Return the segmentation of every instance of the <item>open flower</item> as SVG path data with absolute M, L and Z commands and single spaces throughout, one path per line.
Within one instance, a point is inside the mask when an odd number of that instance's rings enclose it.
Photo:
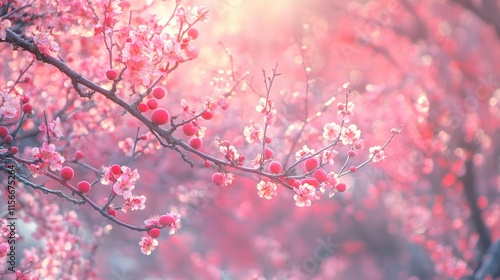
M 311 205 L 312 201 L 319 199 L 319 197 L 316 193 L 316 191 L 315 187 L 307 183 L 303 184 L 302 184 L 297 188 L 293 188 L 296 193 L 294 196 L 294 200 L 296 201 L 296 206 L 301 207 L 308 207 Z
M 143 236 L 140 241 L 139 244 L 141 248 L 141 252 L 146 255 L 150 255 L 157 247 L 158 245 L 158 241 L 149 236 Z
M 258 193 L 259 197 L 268 199 L 272 199 L 272 197 L 277 195 L 277 186 L 275 183 L 267 181 L 260 181 L 257 185 Z

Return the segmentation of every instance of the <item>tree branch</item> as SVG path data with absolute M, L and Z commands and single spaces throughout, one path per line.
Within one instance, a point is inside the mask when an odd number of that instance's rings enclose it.
M 479 248 L 482 256 L 483 256 L 491 245 L 491 237 L 488 229 L 482 217 L 482 213 L 477 203 L 477 187 L 475 181 L 475 177 L 474 168 L 471 155 L 465 162 L 465 173 L 462 179 L 463 187 L 467 202 L 470 208 L 472 221 L 480 237 L 479 242 Z

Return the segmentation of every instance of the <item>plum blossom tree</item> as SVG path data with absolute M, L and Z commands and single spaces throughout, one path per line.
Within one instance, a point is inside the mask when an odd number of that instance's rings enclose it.
M 259 196 L 269 199 L 277 195 L 278 186 L 294 193 L 293 197 L 299 207 L 309 206 L 327 190 L 331 197 L 336 191 L 345 192 L 345 184 L 340 185 L 338 179 L 352 171 L 345 169 L 349 156 L 339 171 L 326 174 L 323 168 L 331 167 L 341 145 L 351 150 L 363 149 L 360 132 L 355 124 L 347 125 L 353 113 L 354 102 L 349 101 L 350 89 L 348 84 L 343 85 L 344 95 L 329 98 L 321 111 L 326 112 L 337 97 L 344 98 L 346 103 L 338 102 L 339 125 L 334 122 L 327 124 L 336 128 L 315 151 L 305 146 L 297 152 L 293 163 L 285 162 L 285 168 L 270 172 L 268 164 L 275 156 L 262 157 L 272 140 L 270 133 L 279 116 L 272 94 L 274 81 L 279 75 L 277 63 L 269 76 L 263 69 L 265 91 L 255 107 L 262 124 L 252 121 L 242 130 L 246 143 L 261 148 L 237 149 L 237 143 L 217 137 L 210 139 L 217 145 L 200 150 L 209 130 L 208 125 L 220 107 L 227 111 L 229 100 L 238 96 L 236 90 L 210 94 L 205 99 L 185 94 L 177 106 L 160 101 L 167 95 L 168 77 L 181 65 L 197 58 L 199 51 L 194 44 L 200 33 L 194 26 L 208 20 L 208 10 L 201 6 L 189 7 L 176 0 L 168 17 L 163 18 L 136 16 L 130 2 L 109 0 L 96 2 L 69 2 L 9 1 L 1 6 L 2 18 L 1 41 L 11 47 L 3 51 L 15 63 L 3 76 L 1 117 L 2 123 L 2 169 L 9 174 L 5 193 L 10 206 L 2 221 L 5 233 L 2 250 L 2 257 L 10 258 L 16 248 L 8 246 L 23 238 L 9 222 L 19 211 L 25 220 L 37 223 L 38 219 L 30 219 L 23 207 L 27 202 L 15 192 L 20 187 L 27 188 L 33 196 L 51 194 L 76 205 L 88 205 L 109 220 L 128 229 L 145 232 L 139 243 L 142 254 L 150 255 L 157 247 L 161 229 L 168 228 L 171 235 L 181 228 L 179 209 L 146 218 L 143 225 L 132 225 L 117 217 L 117 211 L 128 213 L 146 208 L 147 196 L 135 193 L 141 177 L 139 170 L 130 166 L 168 150 L 175 154 L 187 165 L 195 168 L 195 158 L 204 161 L 203 168 L 216 168 L 212 181 L 218 186 L 227 187 L 233 184 L 239 174 L 247 174 L 255 179 Z M 24 264 L 14 271 L 15 262 L 4 271 L 15 272 L 16 277 L 69 277 L 88 276 L 94 273 L 80 252 L 81 266 L 65 270 L 60 263 L 39 270 Z M 372 149 L 360 167 L 383 158 L 383 149 L 399 131 L 395 130 L 382 147 Z M 120 163 L 105 155 L 105 150 L 123 150 L 129 159 Z M 69 243 L 64 243 L 55 258 L 61 263 Z M 121 136 L 117 131 L 130 132 L 133 126 L 137 127 L 134 138 Z M 231 83 L 251 86 L 245 75 Z M 298 132 L 288 154 L 292 152 L 302 135 Z M 46 241 L 51 237 L 38 232 L 36 239 Z M 320 182 L 313 174 L 316 170 L 325 173 Z M 86 146 L 85 140 L 95 141 L 92 151 Z M 107 227 L 98 227 L 95 234 L 99 236 Z M 186 142 L 181 132 L 187 136 L 196 136 Z M 150 9 L 156 5 L 150 2 L 143 8 Z M 248 158 L 255 158 L 250 165 L 244 160 Z M 22 260 L 30 259 L 27 252 Z M 44 260 L 30 260 L 35 264 Z M 256 95 L 260 94 L 258 89 L 253 89 Z M 64 230 L 72 230 L 69 224 Z M 299 168 L 304 162 L 305 170 Z
M 499 233 L 498 157 L 500 148 L 493 140 L 499 129 L 498 91 L 498 22 L 493 15 L 498 8 L 495 1 L 321 1 L 209 1 L 206 7 L 182 1 L 73 1 L 5 0 L 0 7 L 0 156 L 2 208 L 0 212 L 0 275 L 14 279 L 62 279 L 141 278 L 209 279 L 242 278 L 327 279 L 417 279 L 498 276 Z M 471 37 L 488 43 L 480 46 L 470 43 Z

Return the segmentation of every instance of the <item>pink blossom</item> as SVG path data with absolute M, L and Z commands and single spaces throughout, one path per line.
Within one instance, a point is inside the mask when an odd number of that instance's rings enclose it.
M 121 208 L 122 212 L 127 213 L 128 210 L 133 210 L 131 211 L 137 210 L 141 210 L 145 209 L 145 204 L 146 198 L 144 195 L 138 196 L 134 194 L 126 199 L 124 206 Z
M 182 49 L 180 44 L 177 42 L 170 40 L 165 43 L 164 48 L 163 58 L 165 65 L 169 64 L 172 65 L 186 61 L 188 58 L 185 53 Z
M 353 146 L 354 148 L 360 150 L 358 149 L 363 149 L 364 147 L 364 140 L 362 139 L 356 139 L 353 144 Z
M 38 250 L 34 247 L 29 248 L 31 249 L 27 249 L 23 250 L 24 257 L 23 258 L 23 262 L 28 263 L 37 263 L 40 261 L 39 254 Z
M 191 23 L 198 19 L 201 21 L 206 22 L 208 21 L 208 15 L 206 14 L 207 10 L 204 6 L 199 6 L 191 8 L 192 7 L 185 7 L 182 6 L 178 7 L 175 13 L 176 20 L 178 24 Z
M 111 183 L 116 181 L 116 179 L 110 167 L 104 167 L 104 173 L 101 178 L 100 180 L 101 184 L 105 185 L 109 185 Z
M 182 112 L 186 114 L 188 116 L 193 116 L 195 113 L 195 109 L 190 105 L 189 105 L 185 99 L 182 99 L 181 102 Z
M 66 159 L 57 152 L 54 144 L 47 144 L 47 142 L 42 143 L 42 148 L 34 147 L 31 152 L 33 159 L 39 161 L 34 164 L 31 164 L 27 167 L 36 175 L 40 175 L 46 173 L 49 167 L 53 171 L 59 170 L 62 168 L 62 164 Z
M 103 168 L 103 172 L 104 172 L 100 180 L 101 184 L 106 185 L 110 185 L 108 184 L 116 182 L 117 178 L 122 174 L 121 167 L 120 169 L 120 173 L 118 174 L 113 173 L 110 166 Z
M 169 233 L 171 235 L 173 234 L 180 229 L 181 229 L 182 225 L 181 220 L 181 215 L 177 212 L 176 208 L 170 212 L 166 214 L 169 215 L 173 218 L 173 222 L 169 225 L 167 226 L 170 228 Z M 150 227 L 163 227 L 163 225 L 159 222 L 160 216 L 158 215 L 154 215 L 144 221 L 145 227 L 149 228 Z
M 0 108 L 0 116 L 4 116 L 7 118 L 13 118 L 15 117 L 17 112 L 17 107 L 16 109 L 15 105 L 10 102 L 4 102 L 2 106 Z
M 251 162 L 254 168 L 255 168 L 259 167 L 262 161 L 262 154 L 260 153 L 258 153 L 255 158 L 256 159 L 251 160 Z
M 103 5 L 105 9 L 105 12 L 107 16 L 112 17 L 116 16 L 122 13 L 122 10 L 120 6 L 120 0 L 111 0 L 113 1 L 107 0 L 101 0 L 101 5 Z
M 195 49 L 195 45 L 194 47 L 191 37 L 187 36 L 189 37 L 183 38 L 181 40 L 180 45 L 181 49 L 187 52 L 191 51 Z
M 143 50 L 139 42 L 127 42 L 125 45 L 124 49 L 122 51 L 122 61 L 124 62 L 128 62 L 131 60 L 136 62 L 144 60 L 143 55 L 142 57 L 143 51 Z M 139 70 L 136 66 L 134 70 Z M 129 33 L 134 34 L 132 30 L 131 32 Z
M 113 190 L 116 194 L 121 195 L 126 199 L 127 199 L 132 196 L 132 192 L 131 191 L 135 188 L 135 184 L 139 178 L 140 176 L 137 171 L 137 168 L 132 171 L 129 167 L 125 166 L 122 166 L 121 169 L 123 173 L 117 178 L 115 183 L 113 185 Z
M 276 115 L 277 111 L 274 109 L 270 110 L 272 111 L 267 112 L 264 116 L 264 121 L 269 125 L 273 125 L 276 121 Z
M 327 140 L 333 140 L 337 139 L 340 134 L 341 128 L 341 126 L 340 125 L 333 122 L 331 123 L 329 123 L 325 124 L 323 130 L 324 130 L 323 134 L 323 138 L 324 138 Z
M 150 255 L 157 247 L 158 245 L 158 241 L 149 236 L 143 236 L 140 241 L 139 244 L 141 248 L 141 252 L 146 255 Z
M 337 151 L 333 150 L 325 150 L 320 154 L 321 158 L 321 161 L 325 163 L 328 163 L 332 165 L 334 164 L 334 158 L 338 153 Z
M 49 34 L 42 32 L 38 32 L 33 35 L 33 40 L 37 46 L 40 52 L 45 55 L 48 56 L 55 54 L 59 51 L 59 46 L 54 40 L 53 36 Z
M 188 12 L 187 14 L 186 8 L 182 7 L 178 7 L 175 13 L 176 18 L 178 22 L 178 23 L 182 24 L 187 22 L 188 16 Z
M 335 192 L 335 186 L 339 183 L 338 178 L 338 174 L 337 174 L 333 172 L 329 172 L 331 173 L 327 174 L 327 179 L 326 181 L 322 183 L 319 189 L 321 193 L 325 193 L 326 191 L 330 191 L 329 192 L 328 196 L 330 197 L 334 196 Z
M 218 107 L 217 100 L 216 96 L 212 96 L 212 97 L 207 96 L 203 104 L 205 110 L 212 111 L 216 109 Z
M 258 193 L 259 197 L 268 199 L 272 199 L 272 197 L 277 195 L 277 186 L 275 183 L 267 181 L 260 181 L 257 185 Z
M 350 127 L 343 127 L 342 129 L 341 136 L 342 144 L 345 145 L 353 144 L 356 139 L 357 141 L 360 137 L 361 131 L 356 128 L 358 127 L 354 124 L 352 124 L 348 126 Z
M 315 187 L 307 183 L 303 184 L 301 184 L 298 188 L 294 188 L 295 193 L 294 198 L 295 202 L 296 201 L 295 205 L 299 207 L 308 207 L 311 205 L 312 201 L 319 199 L 319 197 L 316 193 L 316 191 Z
M 149 228 L 152 227 L 162 227 L 163 225 L 159 223 L 160 216 L 158 215 L 153 215 L 144 221 L 145 227 Z
M 0 118 L 3 114 L 6 118 L 13 118 L 15 117 L 17 112 L 18 102 L 16 98 L 14 98 L 9 94 L 0 90 Z
M 259 101 L 257 106 L 256 107 L 257 112 L 264 113 L 266 113 L 272 110 L 273 108 L 273 102 L 270 100 L 265 99 L 267 98 L 262 97 Z
M 239 154 L 234 146 L 229 144 L 229 142 L 225 141 L 220 141 L 218 145 L 219 145 L 219 151 L 224 154 L 225 154 L 225 158 L 230 161 L 236 161 L 238 160 L 240 155 Z
M 249 126 L 245 126 L 244 131 L 243 133 L 247 142 L 251 144 L 255 143 L 258 144 L 262 142 L 262 139 L 264 134 L 261 126 L 259 125 L 255 125 L 253 121 L 251 121 Z
M 373 162 L 379 162 L 385 159 L 386 157 L 384 152 L 381 148 L 380 146 L 374 146 L 369 148 L 369 152 L 370 152 L 369 158 L 373 158 Z
M 277 112 L 275 108 L 274 107 L 274 103 L 270 100 L 265 98 L 261 98 L 259 101 L 258 105 L 256 107 L 257 112 L 263 113 L 264 115 L 264 121 L 269 125 L 270 125 L 274 124 L 276 120 L 276 116 L 275 116 Z
M 198 6 L 193 8 L 194 12 L 194 13 L 200 20 L 204 22 L 208 22 L 209 18 L 208 17 L 208 11 L 206 7 L 204 6 Z
M 314 154 L 315 153 L 314 149 L 310 149 L 306 146 L 308 145 L 304 145 L 302 149 L 296 152 L 295 156 L 296 160 L 299 160 L 305 156 L 310 154 Z
M 342 115 L 343 117 L 343 121 L 348 122 L 350 121 L 350 117 L 353 115 L 353 111 L 354 105 L 352 102 L 348 102 L 347 105 L 344 103 L 338 103 L 337 108 L 339 109 L 338 114 Z
M 169 234 L 172 235 L 182 227 L 181 220 L 181 215 L 174 210 L 169 213 L 168 214 L 172 216 L 174 218 L 174 222 L 173 222 L 168 226 L 170 227 Z
M 49 121 L 48 127 L 49 135 L 58 139 L 63 136 L 62 126 L 59 117 L 56 118 L 56 119 L 50 122 Z M 47 131 L 47 127 L 44 121 L 39 127 L 39 130 L 43 132 L 45 132 Z
M 207 128 L 203 126 L 199 125 L 197 127 L 196 135 L 200 138 L 206 137 L 205 136 Z

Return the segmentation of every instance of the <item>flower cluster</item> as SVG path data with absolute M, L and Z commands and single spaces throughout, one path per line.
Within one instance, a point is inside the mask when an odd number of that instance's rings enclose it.
M 378 162 L 383 161 L 386 157 L 384 151 L 385 150 L 382 150 L 380 146 L 374 146 L 369 148 L 370 155 L 369 158 L 373 158 L 373 162 Z
M 218 145 L 219 147 L 219 151 L 224 154 L 225 158 L 229 161 L 233 163 L 237 163 L 238 165 L 244 160 L 244 156 L 240 155 L 234 146 L 232 145 L 227 141 L 219 141 Z
M 316 192 L 316 188 L 308 183 L 303 183 L 305 184 L 301 184 L 298 188 L 294 188 L 295 193 L 294 198 L 295 202 L 296 201 L 295 205 L 299 207 L 303 207 L 307 206 L 308 207 L 311 205 L 312 201 L 318 200 L 320 198 L 318 194 Z
M 164 28 L 156 19 L 151 19 L 147 22 L 143 22 L 137 26 L 126 24 L 120 25 L 116 24 L 118 20 L 118 15 L 122 13 L 120 1 L 104 1 L 104 15 L 100 18 L 98 23 L 94 27 L 94 36 L 103 36 L 104 41 L 110 39 L 117 47 L 117 62 L 121 62 L 127 68 L 123 75 L 123 80 L 127 82 L 131 87 L 137 87 L 141 89 L 145 89 L 153 83 L 156 78 L 167 73 L 178 65 L 189 60 L 195 59 L 198 55 L 198 49 L 192 44 L 197 36 L 188 35 L 185 27 L 193 25 L 197 21 L 205 21 L 207 18 L 207 11 L 204 7 L 185 8 L 181 6 L 175 11 L 175 15 L 180 24 L 176 27 L 170 24 L 169 28 Z M 110 47 L 109 51 L 113 51 Z
M 169 234 L 172 235 L 182 227 L 181 220 L 181 215 L 175 210 L 172 211 L 162 216 L 155 215 L 144 221 L 144 223 L 147 228 L 154 227 L 165 227 L 165 226 L 169 228 Z M 165 215 L 168 219 L 168 221 L 166 224 L 162 219 Z
M 137 171 L 137 169 L 131 170 L 131 168 L 127 166 L 122 166 L 114 165 L 105 169 L 103 177 L 101 179 L 101 184 L 106 185 L 112 184 L 112 189 L 115 194 L 122 196 L 126 199 L 132 198 L 132 191 L 135 187 L 135 185 L 140 176 Z
M 112 31 L 111 30 L 116 20 L 115 17 L 121 14 L 122 10 L 120 6 L 120 1 L 114 0 L 110 1 L 102 1 L 101 4 L 103 6 L 104 10 L 104 17 L 101 17 L 98 22 L 94 27 L 94 33 L 97 34 L 104 32 L 108 33 Z
M 74 210 L 64 211 L 48 196 L 38 196 L 22 188 L 18 188 L 17 199 L 23 206 L 23 211 L 18 212 L 18 219 L 26 223 L 36 223 L 37 227 L 31 233 L 30 242 L 24 246 L 17 246 L 20 241 L 27 237 L 23 231 L 18 232 L 19 228 L 13 229 L 6 219 L 0 217 L 0 262 L 4 265 L 7 261 L 5 254 L 14 250 L 23 256 L 16 264 L 15 272 L 10 274 L 6 266 L 2 265 L 1 279 L 71 279 L 90 278 L 81 276 L 85 273 L 93 274 L 95 270 L 89 266 L 92 261 L 88 258 L 91 248 L 95 246 L 96 239 L 109 232 L 112 226 L 96 227 L 95 231 L 88 228 L 83 229 L 90 234 L 93 238 L 89 236 L 83 238 L 78 234 L 82 229 L 82 220 Z M 0 196 L 4 196 L 3 190 L 0 190 Z M 67 271 L 65 267 L 73 267 Z M 15 239 L 8 239 L 11 235 Z M 10 230 L 14 230 L 13 235 Z
M 326 193 L 324 192 L 328 191 L 328 196 L 330 197 L 334 196 L 335 192 L 336 191 L 334 191 L 337 184 L 339 183 L 338 178 L 338 174 L 334 173 L 335 172 L 330 172 L 327 176 L 326 180 L 320 185 L 319 189 L 321 192 L 322 193 Z
M 127 213 L 128 210 L 133 210 L 131 211 L 137 210 L 141 210 L 145 209 L 145 205 L 146 197 L 143 195 L 139 196 L 133 193 L 130 197 L 126 198 L 125 202 L 121 209 L 123 213 Z
M 340 135 L 340 139 L 343 145 L 351 145 L 361 138 L 361 132 L 354 123 L 347 127 L 343 127 L 335 122 L 325 124 L 323 130 L 324 130 L 323 134 L 323 138 L 327 140 L 336 140 Z
M 54 41 L 54 37 L 51 35 L 47 33 L 43 32 L 36 32 L 33 36 L 33 40 L 36 45 L 41 53 L 47 56 L 56 55 L 59 51 L 59 45 Z
M 350 122 L 350 118 L 353 114 L 354 103 L 351 102 L 347 102 L 347 104 L 343 103 L 338 103 L 337 108 L 339 110 L 337 114 L 342 115 L 342 120 L 346 122 Z
M 181 220 L 181 215 L 175 210 L 161 216 L 155 215 L 144 221 L 145 227 L 148 228 L 156 229 L 165 227 L 169 228 L 169 234 L 172 235 L 182 227 Z M 157 248 L 158 244 L 159 244 L 156 238 L 159 236 L 159 232 L 156 234 L 151 234 L 151 231 L 148 236 L 142 237 L 139 243 L 142 253 L 148 255 Z
M 48 133 L 47 131 L 47 126 L 44 121 L 39 127 L 39 130 L 46 133 L 50 136 L 55 137 L 58 139 L 63 136 L 63 130 L 60 119 L 58 116 L 56 119 L 48 123 Z
M 208 21 L 207 9 L 203 6 L 189 7 L 179 6 L 175 12 L 175 16 L 178 23 L 182 25 L 183 24 L 189 24 L 199 20 L 206 22 Z
M 36 147 L 32 148 L 31 153 L 35 163 L 29 165 L 28 167 L 35 177 L 43 174 L 47 173 L 49 166 L 52 171 L 56 171 L 61 169 L 62 165 L 65 160 L 65 158 L 57 152 L 54 144 L 49 144 L 46 142 L 44 142 L 41 148 Z
M 195 166 L 191 152 L 202 159 L 206 168 L 218 168 L 211 180 L 218 186 L 227 187 L 235 181 L 235 175 L 231 172 L 258 175 L 257 193 L 260 198 L 271 199 L 277 196 L 278 185 L 291 189 L 296 207 L 308 207 L 323 194 L 330 196 L 346 190 L 345 184 L 339 182 L 339 177 L 353 172 L 366 163 L 345 168 L 352 157 L 350 153 L 340 171 L 327 173 L 326 169 L 338 161 L 336 145 L 351 146 L 349 152 L 362 148 L 361 132 L 355 124 L 349 124 L 353 115 L 354 104 L 348 100 L 347 84 L 345 103 L 337 103 L 338 114 L 342 120 L 325 124 L 320 134 L 304 139 L 312 131 L 316 133 L 316 128 L 306 126 L 313 118 L 320 117 L 334 101 L 334 97 L 325 104 L 325 109 L 314 115 L 307 115 L 296 137 L 288 133 L 276 142 L 267 135 L 268 130 L 277 120 L 276 100 L 270 100 L 271 85 L 277 73 L 266 79 L 267 97 L 258 99 L 255 116 L 242 131 L 247 144 L 262 144 L 252 164 L 253 169 L 245 165 L 244 148 L 239 152 L 234 145 L 240 144 L 241 135 L 236 136 L 233 141 L 218 141 L 219 159 L 209 153 L 210 149 L 199 151 L 206 128 L 201 126 L 203 120 L 211 120 L 218 105 L 225 111 L 239 84 L 242 89 L 252 87 L 251 81 L 238 77 L 236 69 L 225 71 L 229 79 L 218 79 L 224 86 L 224 96 L 210 96 L 202 100 L 203 110 L 199 112 L 179 95 L 174 100 L 182 99 L 177 109 L 183 116 L 165 113 L 158 120 L 155 113 L 166 111 L 159 102 L 166 93 L 160 94 L 154 89 L 165 86 L 172 95 L 185 90 L 165 78 L 182 63 L 197 58 L 198 50 L 194 44 L 199 32 L 193 25 L 197 22 L 208 20 L 205 7 L 180 7 L 180 0 L 175 1 L 175 10 L 166 23 L 152 16 L 144 18 L 131 13 L 127 23 L 119 21 L 127 17 L 122 10 L 132 4 L 119 0 L 89 1 L 79 1 L 83 11 L 87 11 L 91 20 L 87 32 L 94 32 L 94 39 L 82 38 L 74 44 L 68 32 L 55 32 L 56 28 L 49 24 L 49 32 L 41 26 L 29 30 L 34 32 L 31 41 L 24 35 L 19 37 L 35 48 L 27 48 L 20 44 L 12 44 L 35 55 L 60 70 L 50 83 L 63 76 L 61 84 L 53 84 L 54 89 L 65 88 L 66 99 L 55 103 L 65 110 L 46 113 L 59 116 L 65 121 L 76 120 L 85 124 L 85 116 L 93 118 L 92 124 L 78 129 L 72 128 L 80 136 L 101 128 L 108 132 L 120 132 L 110 136 L 109 144 L 120 149 L 131 157 L 130 162 L 145 149 L 156 151 L 165 146 L 181 154 L 183 160 Z M 126 213 L 145 209 L 146 196 L 133 193 L 140 176 L 137 170 L 127 166 L 114 164 L 100 170 L 86 161 L 96 154 L 103 157 L 103 153 L 91 153 L 84 160 L 80 149 L 71 164 L 96 175 L 103 185 L 108 185 L 109 196 L 103 205 L 91 201 L 97 194 L 87 196 L 96 180 L 81 181 L 73 188 L 72 180 L 85 174 L 76 174 L 70 166 L 61 167 L 65 160 L 56 148 L 83 149 L 75 137 L 70 136 L 66 143 L 55 147 L 50 138 L 63 138 L 62 120 L 58 117 L 50 122 L 42 122 L 39 128 L 48 139 L 42 146 L 30 150 L 34 161 L 27 165 L 34 176 L 46 174 L 68 188 L 79 199 L 109 219 L 123 225 L 116 217 L 117 210 Z M 4 118 L 16 118 L 20 106 L 24 114 L 20 115 L 16 133 L 9 134 L 7 129 L 15 126 L 15 121 L 10 122 L 1 130 L 0 149 L 3 158 L 23 163 L 15 154 L 21 149 L 12 145 L 19 130 L 26 130 L 39 124 L 32 109 L 25 109 L 16 97 L 22 95 L 14 89 L 16 84 L 27 91 L 32 90 L 34 83 L 30 81 L 26 70 L 12 67 L 19 75 L 12 88 L 0 93 L 0 121 Z M 161 228 L 173 234 L 181 228 L 181 216 L 176 210 L 161 216 L 156 215 L 145 220 L 145 226 L 124 226 L 148 233 L 139 242 L 141 253 L 149 255 L 157 248 Z M 74 212 L 64 216 L 49 216 L 50 224 L 56 224 L 52 232 L 58 232 L 59 222 L 65 220 L 78 227 L 78 221 Z M 385 158 L 384 146 L 371 147 L 369 161 L 378 162 Z M 127 137 L 130 127 L 135 127 L 138 121 L 141 130 L 146 125 L 151 132 L 135 138 Z M 37 263 L 50 258 L 38 255 L 35 249 L 25 253 L 23 261 Z M 82 63 L 75 60 L 68 45 L 76 45 L 87 59 Z M 4 41 L 11 24 L 10 20 L 0 20 L 0 39 Z M 151 121 L 156 125 L 172 124 L 170 130 L 158 130 L 140 116 L 149 117 L 147 110 L 152 110 Z M 193 137 L 189 149 L 174 131 L 181 128 L 186 136 Z M 45 102 L 53 88 L 40 88 L 40 95 L 30 95 Z M 42 57 L 59 55 L 59 46 L 56 40 L 61 43 L 63 58 L 69 62 L 66 66 L 62 61 Z M 313 145 L 322 133 L 326 145 L 312 149 L 303 144 Z M 7 248 L 0 237 L 0 257 L 5 256 Z M 85 48 L 85 44 L 92 41 L 103 48 Z M 142 148 L 137 145 L 139 140 L 152 140 Z M 47 241 L 48 248 L 57 248 L 54 241 Z M 120 117 L 118 111 L 131 114 L 125 119 Z M 284 115 L 281 125 L 292 123 Z M 262 118 L 265 124 L 255 124 L 253 120 Z M 296 162 L 292 163 L 296 146 L 303 148 L 295 153 Z M 59 34 L 68 35 L 69 40 L 60 40 Z M 58 176 L 48 172 L 49 167 L 52 171 L 61 170 Z M 74 239 L 68 238 L 68 247 L 74 246 Z M 127 125 L 121 132 L 118 120 Z M 121 206 L 112 205 L 118 200 L 124 198 Z M 43 79 L 36 79 L 36 86 L 43 85 Z M 63 6 L 76 1 L 62 0 Z M 64 25 L 65 21 L 54 21 L 55 25 Z M 187 100 L 198 99 L 200 96 L 188 96 Z M 74 203 L 73 197 L 61 195 Z M 106 72 L 101 78 L 92 75 Z M 105 68 L 94 70 L 96 64 Z M 66 128 L 70 128 L 72 123 L 64 123 Z M 273 144 L 276 154 L 267 144 Z M 77 64 L 81 68 L 68 69 Z M 83 100 L 87 92 L 90 100 Z M 175 165 L 168 161 L 160 164 Z M 225 137 L 235 137 L 231 132 Z

